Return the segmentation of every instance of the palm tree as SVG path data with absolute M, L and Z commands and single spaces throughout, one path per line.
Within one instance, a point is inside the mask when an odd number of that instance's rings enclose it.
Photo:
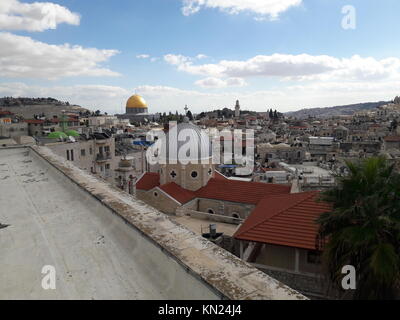
M 321 215 L 317 221 L 320 226 L 320 238 L 326 239 L 323 256 L 324 263 L 332 282 L 340 288 L 341 281 L 344 276 L 341 272 L 343 265 L 353 265 L 356 270 L 356 290 L 352 292 L 354 299 L 394 299 L 399 291 L 400 243 L 400 176 L 395 171 L 393 166 L 388 164 L 387 159 L 380 157 L 366 159 L 357 163 L 346 163 L 350 174 L 338 177 L 338 185 L 334 188 L 321 194 L 321 200 L 331 203 L 333 207 L 332 212 Z

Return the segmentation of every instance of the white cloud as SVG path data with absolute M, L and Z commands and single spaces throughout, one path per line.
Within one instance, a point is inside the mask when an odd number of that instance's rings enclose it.
M 196 56 L 196 60 L 197 58 L 199 60 L 208 58 L 208 56 L 203 54 L 199 54 Z
M 164 60 L 168 63 L 172 65 L 180 66 L 185 65 L 192 65 L 192 63 L 196 60 L 200 60 L 208 58 L 208 56 L 204 54 L 199 54 L 194 57 L 191 57 L 178 54 L 166 54 L 168 55 L 164 55 Z
M 353 80 L 369 80 L 386 79 L 395 77 L 399 74 L 400 68 L 400 58 L 389 58 L 380 60 L 370 57 L 363 58 L 357 55 L 347 58 L 338 58 L 325 55 L 321 55 L 315 56 L 306 54 L 294 55 L 283 54 L 263 55 L 259 55 L 247 60 L 223 60 L 214 64 L 194 64 L 192 60 L 181 55 L 177 55 L 169 54 L 166 61 L 171 64 L 177 66 L 178 70 L 191 74 L 217 78 L 277 77 L 286 80 L 332 80 L 336 79 Z
M 137 57 L 135 58 L 140 59 L 149 60 L 151 62 L 155 62 L 159 60 L 161 58 L 157 57 L 152 57 L 148 54 L 140 54 L 135 56 Z
M 140 59 L 146 59 L 150 58 L 150 55 L 146 54 L 140 54 L 135 56 L 137 57 L 135 58 Z
M 232 14 L 237 14 L 241 12 L 250 12 L 256 14 L 258 19 L 267 17 L 271 19 L 276 19 L 279 15 L 292 7 L 299 6 L 302 2 L 302 0 L 183 0 L 182 13 L 187 16 L 197 13 L 202 9 L 217 9 Z
M 232 78 L 222 79 L 210 77 L 208 78 L 199 80 L 195 82 L 196 85 L 205 88 L 215 88 L 236 87 L 242 87 L 247 85 L 247 84 L 244 79 L 240 78 Z
M 168 54 L 164 56 L 164 59 L 168 64 L 180 66 L 190 62 L 192 59 L 189 57 L 181 55 L 169 54 Z
M 14 30 L 37 31 L 43 31 L 49 29 L 56 29 L 58 24 L 65 23 L 72 25 L 79 25 L 80 21 L 80 18 L 78 14 L 72 12 L 68 9 L 55 3 L 45 2 L 23 3 L 17 0 L 0 0 L 0 30 Z
M 72 46 L 68 44 L 60 45 L 52 45 L 37 41 L 27 37 L 14 35 L 9 33 L 0 33 L 0 73 L 2 77 L 11 78 L 34 78 L 55 79 L 63 77 L 80 76 L 118 76 L 119 74 L 99 65 L 107 60 L 119 52 L 115 50 L 101 50 L 94 48 L 84 48 L 80 46 Z

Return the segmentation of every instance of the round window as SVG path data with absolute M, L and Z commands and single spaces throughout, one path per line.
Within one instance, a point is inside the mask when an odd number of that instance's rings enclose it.
M 191 174 L 192 179 L 193 178 L 197 178 L 198 174 L 197 171 L 192 171 Z
M 158 197 L 158 193 L 156 192 L 153 193 L 155 197 Z

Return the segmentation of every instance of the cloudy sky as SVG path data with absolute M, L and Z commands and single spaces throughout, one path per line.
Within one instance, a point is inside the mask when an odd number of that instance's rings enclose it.
M 152 112 L 182 111 L 186 103 L 194 113 L 224 107 L 233 107 L 236 99 L 241 101 L 242 108 L 263 111 L 272 107 L 284 112 L 309 107 L 320 107 L 369 101 L 388 100 L 400 94 L 400 43 L 398 39 L 400 2 L 396 0 L 169 0 L 52 0 L 48 2 L 24 0 L 0 0 L 0 96 L 52 97 L 111 113 L 120 113 L 130 95 L 136 92 L 144 97 Z

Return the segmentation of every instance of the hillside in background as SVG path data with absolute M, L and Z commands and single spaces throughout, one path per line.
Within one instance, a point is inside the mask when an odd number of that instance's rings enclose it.
M 9 111 L 22 116 L 26 119 L 33 118 L 34 115 L 44 113 L 47 117 L 51 117 L 54 115 L 61 116 L 63 111 L 80 112 L 85 112 L 88 110 L 77 105 L 72 105 L 68 102 L 64 102 L 53 98 L 34 98 L 20 97 L 16 98 L 10 97 L 4 97 L 0 99 L 0 109 Z
M 314 108 L 304 109 L 297 111 L 285 113 L 285 116 L 291 116 L 295 117 L 299 119 L 304 119 L 309 117 L 324 118 L 328 118 L 333 116 L 346 115 L 351 115 L 356 112 L 360 111 L 371 110 L 376 108 L 382 105 L 392 102 L 393 101 L 381 101 L 377 102 L 371 102 L 338 106 L 322 108 Z

